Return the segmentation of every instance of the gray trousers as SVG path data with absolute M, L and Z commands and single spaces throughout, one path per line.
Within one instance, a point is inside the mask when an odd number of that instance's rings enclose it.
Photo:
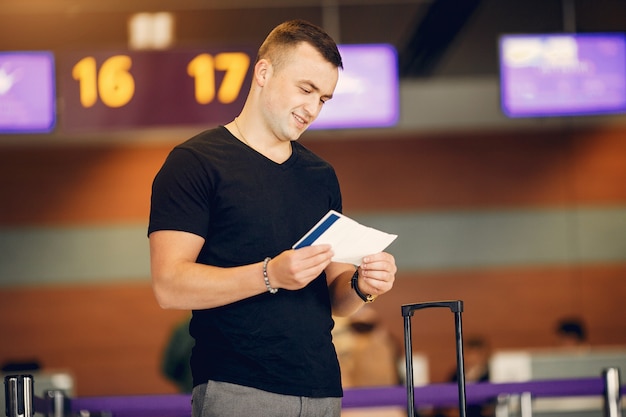
M 284 395 L 272 393 L 248 387 L 217 381 L 209 381 L 208 383 L 194 387 L 192 394 L 192 417 L 340 417 L 341 411 L 341 398 L 315 398 Z

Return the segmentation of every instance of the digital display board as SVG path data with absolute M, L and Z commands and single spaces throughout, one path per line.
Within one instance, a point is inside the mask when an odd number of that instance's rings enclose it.
M 63 107 L 61 122 L 64 131 L 106 130 L 113 128 L 137 128 L 153 126 L 184 125 L 207 125 L 225 123 L 238 114 L 247 96 L 252 70 L 252 63 L 256 53 L 253 49 L 214 48 L 198 50 L 136 51 L 103 51 L 86 53 L 74 52 L 62 56 L 59 74 Z
M 613 114 L 626 112 L 626 35 L 622 33 L 590 33 L 586 34 L 544 34 L 502 35 L 499 40 L 501 107 L 507 117 L 538 117 Z
M 208 126 L 227 123 L 241 111 L 248 93 L 257 51 L 253 46 L 189 49 L 131 51 L 127 50 L 67 51 L 56 56 L 56 80 L 55 75 L 55 59 L 50 52 L 0 53 L 0 132 L 49 132 L 57 125 L 62 132 L 73 133 L 166 126 Z M 399 117 L 399 86 L 396 50 L 386 43 L 367 45 L 339 45 L 344 64 L 333 99 L 327 102 L 310 129 L 328 129 L 386 127 L 395 125 Z M 58 97 L 58 118 L 56 111 L 57 98 L 55 88 L 57 81 L 59 86 Z
M 46 51 L 29 51 L 27 52 L 0 52 L 0 133 L 49 133 L 54 129 L 56 118 L 55 63 L 53 54 Z
M 397 52 L 393 46 L 386 44 L 355 45 L 339 45 L 344 69 L 340 71 L 339 80 L 332 99 L 325 103 L 317 120 L 311 125 L 311 129 L 367 128 L 380 127 L 389 127 L 397 124 L 399 117 L 399 85 Z

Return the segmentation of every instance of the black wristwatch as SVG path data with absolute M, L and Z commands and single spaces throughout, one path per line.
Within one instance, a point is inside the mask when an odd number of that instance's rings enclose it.
M 359 289 L 358 284 L 358 268 L 357 268 L 354 273 L 351 279 L 351 286 L 355 291 L 358 296 L 366 303 L 370 303 L 374 301 L 377 297 L 370 294 L 365 294 Z

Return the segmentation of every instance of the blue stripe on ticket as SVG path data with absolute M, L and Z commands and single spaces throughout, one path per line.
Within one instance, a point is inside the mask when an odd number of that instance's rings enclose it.
M 320 225 L 310 232 L 310 234 L 297 245 L 296 244 L 295 249 L 312 245 L 314 241 L 326 231 L 330 228 L 333 223 L 340 218 L 337 214 L 331 213 L 326 220 L 323 221 Z

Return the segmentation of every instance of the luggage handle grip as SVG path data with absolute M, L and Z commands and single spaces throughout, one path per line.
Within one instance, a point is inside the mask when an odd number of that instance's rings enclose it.
M 402 305 L 402 313 L 403 317 L 413 316 L 413 311 L 421 309 L 439 307 L 446 307 L 450 309 L 453 313 L 463 312 L 463 300 L 450 300 L 448 301 L 444 301 L 424 302 L 412 304 L 408 304 Z

